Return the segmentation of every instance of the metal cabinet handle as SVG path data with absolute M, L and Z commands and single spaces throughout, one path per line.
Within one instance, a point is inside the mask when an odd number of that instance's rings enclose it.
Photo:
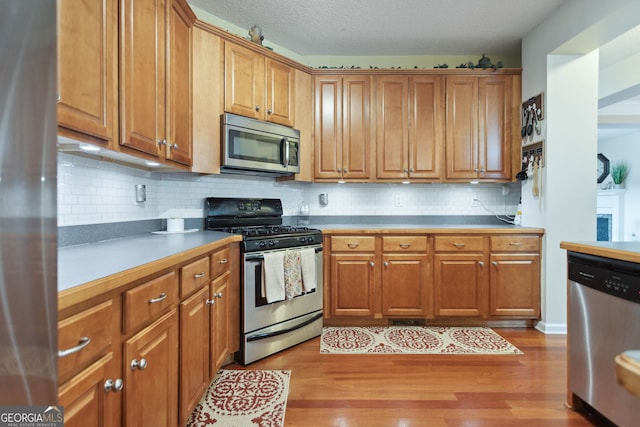
M 453 243 L 453 247 L 454 246 L 457 248 L 461 248 L 465 247 L 465 243 Z
M 79 341 L 79 344 L 71 348 L 64 350 L 62 350 L 58 351 L 58 357 L 61 358 L 77 352 L 83 349 L 88 346 L 91 341 L 92 340 L 88 337 L 81 337 Z
M 480 171 L 479 170 L 478 168 L 474 168 L 474 172 L 476 173 Z
M 408 173 L 408 169 L 406 168 L 404 168 L 403 171 L 404 173 Z
M 117 392 L 122 390 L 124 386 L 123 381 L 122 379 L 116 379 L 115 381 L 111 379 L 107 379 L 105 382 L 104 387 L 105 392 L 109 392 L 112 391 Z
M 348 173 L 348 169 L 346 168 L 344 168 L 343 171 L 344 173 Z
M 375 263 L 372 261 L 370 261 L 370 266 L 373 267 L 375 266 Z
M 410 168 L 409 171 L 410 172 L 412 173 L 416 171 L 415 170 L 414 168 Z
M 151 304 L 163 301 L 164 300 L 167 298 L 167 294 L 165 293 L 161 293 L 157 298 L 153 298 L 148 300 L 149 303 Z
M 486 172 L 485 168 L 481 168 L 480 171 L 481 173 L 485 173 Z
M 59 92 L 57 95 L 57 102 L 59 103 L 61 100 L 61 95 Z
M 167 143 L 166 139 L 161 139 L 163 140 L 158 140 L 158 142 L 157 142 L 159 146 L 166 145 L 167 145 Z
M 382 264 L 386 267 L 388 267 L 389 263 L 386 261 Z
M 204 272 L 199 272 L 201 273 L 194 274 L 194 278 L 198 279 L 199 278 L 205 277 L 206 273 Z
M 267 112 L 268 114 L 272 114 L 273 112 L 273 110 L 272 109 L 268 109 Z
M 143 370 L 147 367 L 147 363 L 146 359 L 142 358 L 140 360 L 134 359 L 131 362 L 130 366 L 132 370 Z
M 228 259 L 226 258 L 219 260 L 219 264 L 224 264 L 228 263 Z
M 522 244 L 519 242 L 510 242 L 509 245 L 512 246 L 519 246 Z
M 498 266 L 498 262 L 494 261 L 491 263 L 492 265 L 497 267 Z
M 411 245 L 410 243 L 399 243 L 399 246 L 404 249 L 408 249 Z
M 337 168 L 337 172 L 339 173 L 343 171 L 342 170 L 341 168 Z
M 206 305 L 209 305 L 210 306 L 215 304 L 215 300 L 206 300 Z
M 355 248 L 359 247 L 359 243 L 354 242 L 350 242 L 347 244 L 349 248 L 355 249 Z
M 214 293 L 214 297 L 218 298 L 222 298 L 223 297 L 223 293 L 221 292 L 217 292 L 219 293 Z
M 169 145 L 170 149 L 178 149 L 178 144 L 176 143 L 171 144 Z
M 261 109 L 260 105 L 256 105 L 255 107 L 255 111 L 259 112 Z
M 479 261 L 478 264 L 480 267 L 484 267 L 484 263 L 483 261 Z

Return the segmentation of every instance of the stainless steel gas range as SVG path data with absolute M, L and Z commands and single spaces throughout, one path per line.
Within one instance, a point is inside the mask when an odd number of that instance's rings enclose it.
M 241 246 L 243 263 L 241 286 L 241 334 L 241 349 L 236 358 L 239 363 L 245 365 L 320 335 L 322 330 L 323 274 L 322 231 L 313 228 L 283 225 L 283 212 L 281 200 L 276 199 L 214 198 L 205 198 L 206 220 L 206 229 L 243 235 Z M 297 255 L 304 252 L 307 260 L 301 280 L 314 285 L 302 287 L 294 296 L 289 295 L 283 299 L 274 300 L 265 294 L 267 277 L 265 264 L 269 263 L 267 270 L 272 271 L 275 260 L 286 255 L 297 261 Z M 309 262 L 309 253 L 312 257 Z

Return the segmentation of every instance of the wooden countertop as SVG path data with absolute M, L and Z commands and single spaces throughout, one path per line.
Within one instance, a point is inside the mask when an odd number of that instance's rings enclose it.
M 568 251 L 603 257 L 631 262 L 640 263 L 640 242 L 568 242 L 564 241 L 560 243 L 560 247 Z

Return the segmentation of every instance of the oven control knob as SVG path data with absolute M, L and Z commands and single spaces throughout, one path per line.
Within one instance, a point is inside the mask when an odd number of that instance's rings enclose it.
M 259 245 L 260 248 L 264 248 L 266 245 L 267 244 L 263 241 L 260 241 L 258 245 Z
M 305 243 L 307 240 L 307 238 L 305 237 L 301 237 L 300 240 L 301 243 Z
M 271 247 L 275 246 L 275 242 L 273 240 L 269 240 L 268 243 L 269 246 Z

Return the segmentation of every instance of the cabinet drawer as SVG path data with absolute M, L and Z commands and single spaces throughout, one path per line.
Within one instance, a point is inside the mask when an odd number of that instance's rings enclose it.
M 470 251 L 479 252 L 483 251 L 483 236 L 464 236 L 435 236 L 435 243 L 434 247 L 435 251 Z
M 365 251 L 375 251 L 375 237 L 371 236 L 331 236 L 331 251 L 356 251 L 360 252 Z
M 173 271 L 125 292 L 124 299 L 124 309 L 125 331 L 126 333 L 144 326 L 164 312 L 166 308 L 176 303 L 178 299 L 178 285 L 175 272 Z
M 58 323 L 58 347 L 59 351 L 58 362 L 58 379 L 61 384 L 110 351 L 111 347 L 113 334 L 114 306 L 112 301 L 107 301 L 63 320 Z
M 209 257 L 205 257 L 186 265 L 180 269 L 180 294 L 182 298 L 190 294 L 197 289 L 203 286 L 209 282 Z
M 490 236 L 490 242 L 491 252 L 540 252 L 540 239 L 538 236 L 528 235 L 513 235 L 511 236 Z
M 427 251 L 428 244 L 426 236 L 382 236 L 383 247 L 383 251 L 387 252 L 400 251 L 418 251 L 423 252 Z
M 230 250 L 229 248 L 225 248 L 217 251 L 212 254 L 211 259 L 211 280 L 212 280 L 229 270 Z

